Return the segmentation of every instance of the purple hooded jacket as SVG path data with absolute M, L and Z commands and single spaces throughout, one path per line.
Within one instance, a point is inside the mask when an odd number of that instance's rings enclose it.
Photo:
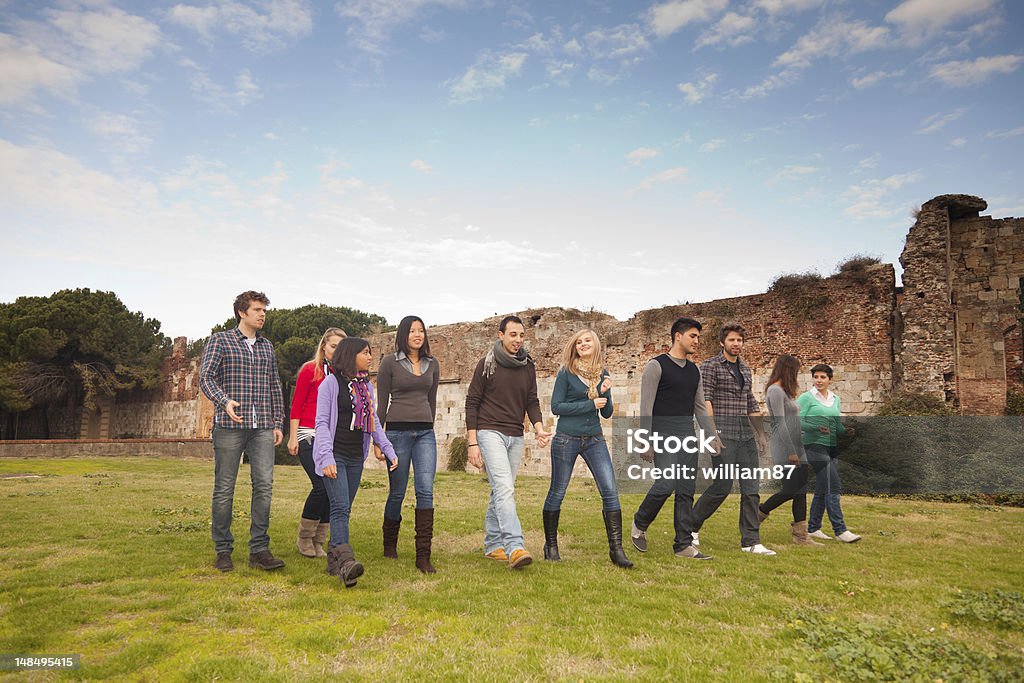
M 338 412 L 337 403 L 339 392 L 339 385 L 335 374 L 329 374 L 318 388 L 313 458 L 317 475 L 323 476 L 324 466 L 336 465 L 333 448 L 337 427 Z M 397 457 L 391 443 L 376 419 L 376 412 L 374 411 L 375 428 L 372 435 L 372 439 L 383 452 L 389 463 L 397 462 Z M 368 457 L 371 434 L 363 432 L 363 458 Z M 372 384 L 367 384 L 372 403 L 376 401 Z

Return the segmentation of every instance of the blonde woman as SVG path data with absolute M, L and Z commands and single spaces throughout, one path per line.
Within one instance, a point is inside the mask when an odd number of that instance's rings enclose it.
M 312 487 L 306 499 L 299 524 L 297 546 L 300 553 L 307 557 L 326 557 L 323 547 L 329 530 L 330 506 L 322 477 L 316 474 L 312 453 L 314 440 L 318 390 L 320 385 L 333 371 L 330 361 L 339 342 L 347 336 L 341 328 L 328 328 L 323 334 L 313 358 L 301 367 L 298 374 L 291 408 L 289 437 L 287 448 L 290 455 L 299 457 L 300 462 L 311 482 Z
M 559 417 L 551 448 L 552 480 L 543 510 L 545 536 L 544 557 L 550 561 L 560 561 L 557 543 L 557 533 L 560 509 L 577 457 L 582 456 L 593 475 L 602 499 L 603 514 L 609 545 L 610 560 L 617 566 L 628 569 L 633 566 L 622 550 L 622 515 L 610 454 L 602 432 L 599 415 L 609 419 L 613 413 L 610 377 L 604 368 L 600 339 L 593 330 L 585 329 L 572 336 L 563 351 L 563 364 L 556 378 L 551 401 L 552 412 Z

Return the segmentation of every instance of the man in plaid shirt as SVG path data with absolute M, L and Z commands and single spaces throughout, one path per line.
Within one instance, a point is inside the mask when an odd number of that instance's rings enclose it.
M 740 508 L 739 523 L 742 551 L 768 556 L 776 553 L 761 544 L 759 534 L 759 480 L 752 478 L 751 469 L 758 467 L 758 450 L 766 451 L 767 447 L 759 405 L 752 392 L 752 371 L 740 358 L 745 335 L 744 329 L 739 324 L 724 325 L 720 331 L 721 354 L 702 362 L 700 370 L 708 412 L 714 416 L 724 447 L 713 462 L 718 468 L 733 463 L 740 478 Z M 705 521 L 716 511 L 732 490 L 733 478 L 717 477 L 701 496 L 693 508 L 694 528 L 693 545 L 699 545 L 699 531 Z
M 283 568 L 284 562 L 270 554 L 268 534 L 275 454 L 274 449 L 283 439 L 284 410 L 281 384 L 273 345 L 258 332 L 264 326 L 269 299 L 262 292 L 246 291 L 234 300 L 234 313 L 239 327 L 213 334 L 205 345 L 200 366 L 200 388 L 216 407 L 212 439 L 215 458 L 215 473 L 212 503 L 212 537 L 217 555 L 215 567 L 224 572 L 234 569 L 231 556 L 234 540 L 231 531 L 233 496 L 242 453 L 248 453 L 252 485 L 249 567 L 267 570 Z

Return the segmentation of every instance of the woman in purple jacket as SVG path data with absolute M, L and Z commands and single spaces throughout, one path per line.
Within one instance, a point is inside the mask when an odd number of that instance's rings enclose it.
M 316 427 L 313 456 L 316 473 L 322 477 L 330 503 L 330 537 L 327 555 L 327 573 L 339 577 L 346 587 L 353 587 L 363 572 L 363 566 L 355 560 L 353 549 L 349 543 L 349 522 L 352 504 L 359 487 L 365 459 L 368 453 L 371 440 L 382 450 L 392 471 L 399 464 L 394 450 L 376 418 L 374 392 L 368 376 L 373 354 L 366 339 L 348 337 L 339 343 L 332 358 L 333 374 L 327 376 L 318 389 Z

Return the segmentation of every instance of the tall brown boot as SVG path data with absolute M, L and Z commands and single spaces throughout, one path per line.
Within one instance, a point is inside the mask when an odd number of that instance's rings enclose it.
M 304 518 L 301 518 L 298 530 L 297 547 L 301 555 L 311 558 L 317 557 L 313 539 L 318 525 L 318 520 Z
M 401 523 L 401 518 L 395 520 L 384 517 L 382 526 L 383 544 L 383 554 L 385 558 L 398 559 L 397 548 L 398 537 Z
M 416 566 L 422 573 L 436 573 L 436 569 L 432 565 L 430 561 L 433 527 L 434 509 L 417 509 L 415 511 L 415 532 Z
M 316 531 L 313 537 L 313 541 L 314 549 L 316 553 L 316 557 L 325 557 L 324 544 L 327 542 L 330 526 L 329 522 L 319 522 L 317 526 Z
M 792 540 L 794 544 L 808 546 L 822 546 L 823 544 L 819 543 L 811 538 L 807 531 L 807 522 L 805 520 L 800 522 L 794 522 L 791 524 L 792 534 Z

